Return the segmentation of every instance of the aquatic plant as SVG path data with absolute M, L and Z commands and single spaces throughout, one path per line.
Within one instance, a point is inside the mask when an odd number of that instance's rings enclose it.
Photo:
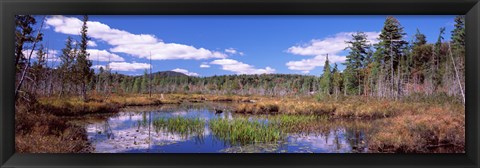
M 213 133 L 219 138 L 230 143 L 235 144 L 247 144 L 259 142 L 274 142 L 280 140 L 284 136 L 281 132 L 276 125 L 263 122 L 256 120 L 249 120 L 245 118 L 237 118 L 232 120 L 220 118 L 210 120 L 209 125 Z
M 157 131 L 163 129 L 169 132 L 170 133 L 177 133 L 185 137 L 189 136 L 190 135 L 202 135 L 204 131 L 205 124 L 205 120 L 198 118 L 189 118 L 178 116 L 174 117 L 168 118 L 160 118 L 156 119 L 153 121 L 153 125 Z

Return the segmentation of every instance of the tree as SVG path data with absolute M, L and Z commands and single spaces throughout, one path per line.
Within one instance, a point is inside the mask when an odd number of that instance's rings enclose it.
M 79 80 L 81 87 L 81 92 L 82 98 L 85 102 L 87 99 L 87 84 L 91 81 L 93 74 L 93 70 L 91 69 L 92 63 L 88 58 L 89 57 L 89 53 L 87 51 L 87 45 L 89 38 L 87 35 L 88 28 L 87 26 L 88 16 L 84 15 L 83 23 L 81 31 L 81 36 L 80 51 L 78 56 L 77 57 L 76 65 L 77 79 Z
M 19 69 L 24 66 L 19 66 L 25 64 L 24 61 L 28 60 L 27 59 L 24 54 L 25 45 L 28 43 L 32 43 L 36 41 L 40 41 L 42 40 L 42 36 L 36 36 L 34 35 L 34 31 L 32 26 L 36 24 L 36 19 L 31 15 L 15 15 L 15 41 L 16 39 L 15 46 L 15 65 L 18 71 Z
M 39 49 L 38 49 L 36 54 L 37 58 L 35 59 L 38 60 L 34 62 L 31 69 L 32 69 L 32 73 L 34 82 L 34 86 L 33 91 L 36 91 L 41 82 L 43 82 L 45 81 L 46 67 L 46 57 L 45 59 L 46 54 L 44 50 L 45 50 L 43 45 L 40 45 Z M 41 90 L 45 90 L 45 87 L 44 89 Z
M 326 94 L 330 95 L 331 93 L 331 89 L 332 85 L 331 82 L 332 80 L 330 67 L 328 57 L 328 53 L 326 56 L 326 60 L 324 66 L 323 73 L 321 77 L 320 85 L 321 91 L 324 93 L 322 94 Z
M 31 57 L 35 49 L 36 44 L 43 39 L 43 35 L 41 31 L 42 30 L 45 17 L 43 19 L 39 29 L 35 37 L 31 35 L 33 30 L 31 26 L 36 23 L 35 19 L 30 15 L 16 15 L 16 30 L 15 32 L 16 36 L 15 40 L 16 40 L 15 46 L 16 44 L 16 60 L 15 62 L 16 72 L 19 73 L 21 72 L 19 80 L 15 80 L 16 84 L 15 93 L 15 99 L 17 99 L 21 88 L 24 81 L 27 77 L 27 73 L 29 69 Z M 32 46 L 28 54 L 28 58 L 25 57 L 23 53 L 25 48 L 24 45 L 27 42 L 33 42 Z M 22 59 L 22 63 L 18 62 Z
M 458 84 L 458 88 L 457 89 L 451 88 L 454 90 L 459 90 L 459 91 L 463 97 L 463 102 L 465 102 L 464 90 L 465 86 L 465 80 L 464 76 L 465 72 L 465 17 L 464 15 L 460 15 L 455 18 L 455 28 L 452 32 L 452 44 L 450 48 L 449 46 L 450 55 L 455 72 L 456 79 Z
M 410 66 L 411 66 L 411 77 L 413 78 L 415 90 L 417 88 L 418 84 L 423 84 L 429 73 L 431 73 L 431 65 L 433 52 L 431 44 L 427 44 L 426 38 L 427 37 L 423 34 L 417 29 L 417 34 L 415 35 L 415 39 L 413 43 L 411 55 L 412 62 Z
M 149 79 L 148 75 L 148 71 L 149 70 L 145 69 L 141 84 L 141 92 L 144 93 L 148 93 Z
M 60 63 L 59 68 L 60 74 L 59 72 L 59 77 L 61 80 L 61 84 L 60 82 L 61 88 L 60 95 L 61 97 L 64 93 L 65 89 L 65 85 L 71 83 L 71 76 L 67 74 L 73 70 L 72 66 L 74 62 L 75 58 L 73 51 L 72 41 L 73 39 L 69 36 L 66 41 L 65 46 L 62 50 L 62 53 L 59 57 L 61 62 Z
M 362 69 L 367 66 L 368 63 L 367 58 L 369 57 L 367 52 L 369 47 L 366 34 L 362 32 L 358 32 L 352 35 L 352 40 L 345 42 L 349 45 L 346 49 L 350 50 L 349 54 L 345 57 L 347 58 L 345 63 L 346 67 L 346 73 L 345 77 L 346 85 L 345 83 L 346 88 L 349 93 L 360 94 L 361 92 L 361 84 L 363 80 Z
M 335 98 L 337 98 L 339 93 L 340 93 L 342 85 L 343 85 L 343 81 L 342 76 L 338 69 L 336 62 L 332 71 L 333 77 L 332 76 L 333 91 L 335 95 Z
M 377 45 L 377 51 L 379 51 L 378 55 L 381 62 L 384 66 L 382 67 L 389 85 L 388 87 L 390 91 L 389 92 L 391 97 L 395 97 L 395 98 L 399 95 L 400 91 L 400 85 L 395 81 L 400 79 L 395 77 L 395 72 L 397 71 L 401 57 L 404 55 L 403 51 L 406 46 L 407 42 L 402 39 L 406 33 L 404 33 L 403 28 L 400 23 L 396 18 L 390 16 L 387 17 L 382 30 L 379 36 L 380 41 Z

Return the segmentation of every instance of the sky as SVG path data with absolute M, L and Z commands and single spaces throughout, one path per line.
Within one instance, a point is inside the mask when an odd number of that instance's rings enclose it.
M 90 39 L 88 48 L 94 69 L 108 65 L 115 72 L 130 75 L 140 75 L 152 66 L 152 72 L 173 70 L 192 76 L 203 76 L 242 74 L 292 74 L 321 75 L 327 54 L 331 65 L 337 63 L 340 70 L 346 68 L 343 64 L 348 53 L 346 41 L 351 40 L 351 34 L 358 31 L 366 32 L 368 39 L 372 44 L 378 42 L 378 37 L 387 16 L 331 16 L 325 15 L 305 16 L 269 15 L 249 16 L 233 16 L 205 15 L 187 16 L 164 15 L 154 16 L 90 15 L 87 24 Z M 50 65 L 55 66 L 59 64 L 58 57 L 69 35 L 80 42 L 80 32 L 83 16 L 67 15 L 54 15 L 56 16 L 36 16 L 39 27 L 41 20 L 45 17 L 45 21 L 42 30 L 45 35 L 42 42 L 49 51 Z M 454 16 L 450 15 L 405 16 L 395 16 L 404 28 L 406 41 L 411 41 L 418 28 L 427 38 L 427 42 L 436 42 L 441 26 L 446 28 L 445 40 L 450 40 L 451 32 L 454 27 Z

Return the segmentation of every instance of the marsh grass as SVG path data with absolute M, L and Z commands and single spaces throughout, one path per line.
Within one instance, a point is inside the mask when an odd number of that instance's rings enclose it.
M 206 121 L 197 117 L 198 118 L 188 118 L 177 116 L 176 117 L 166 118 L 160 118 L 156 119 L 153 121 L 153 125 L 157 132 L 160 130 L 165 130 L 169 132 L 170 133 L 177 133 L 185 137 L 187 137 L 191 135 L 203 135 L 204 130 Z
M 268 123 L 255 120 L 251 120 L 244 118 L 237 118 L 232 120 L 220 118 L 210 120 L 209 125 L 214 135 L 223 140 L 232 144 L 248 144 L 260 142 L 274 142 L 279 140 L 283 137 L 282 133 L 277 126 Z
M 39 107 L 37 108 L 43 109 L 47 111 L 52 114 L 59 116 L 78 116 L 90 114 L 107 113 L 117 112 L 120 107 L 118 104 L 92 101 L 83 102 L 80 98 L 66 98 L 62 99 L 54 98 L 44 98 L 39 100 Z
M 23 106 L 16 106 L 15 121 L 15 151 L 21 153 L 81 153 L 90 152 L 93 150 L 87 139 L 86 133 L 84 129 L 48 112 L 41 108 L 41 105 L 34 103 L 31 107 Z
M 371 136 L 369 148 L 376 152 L 422 152 L 420 153 L 435 151 L 442 148 L 448 147 L 451 152 L 464 152 L 465 138 L 465 116 L 460 114 L 458 107 L 452 107 L 452 105 L 445 105 L 442 107 L 427 107 L 425 111 L 422 110 L 418 112 L 413 111 L 414 115 L 410 114 L 405 114 L 395 117 L 382 120 L 384 127 L 375 134 Z
M 372 101 L 367 103 L 361 102 L 345 102 L 340 105 L 334 113 L 335 117 L 350 118 L 364 118 L 371 119 L 382 118 L 386 118 L 391 117 L 395 115 L 400 111 L 399 107 L 401 107 L 406 104 L 397 102 L 385 101 Z

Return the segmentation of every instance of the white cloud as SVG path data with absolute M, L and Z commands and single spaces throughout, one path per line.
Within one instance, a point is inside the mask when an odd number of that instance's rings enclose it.
M 314 69 L 315 67 L 324 66 L 326 60 L 326 56 L 320 55 L 318 56 L 317 56 L 312 59 L 303 59 L 299 61 L 290 61 L 286 63 L 288 69 L 293 70 L 298 70 L 303 72 L 304 73 L 309 73 L 309 71 Z M 346 58 L 347 57 L 343 56 L 329 55 L 329 59 L 330 65 L 333 65 L 333 63 L 340 62 L 344 62 Z
M 203 62 L 200 66 L 200 68 L 210 68 L 210 65 L 206 64 L 208 63 Z
M 197 73 L 187 71 L 189 70 L 177 68 L 170 71 L 172 71 L 182 73 L 189 76 L 199 76 L 199 74 Z
M 112 45 L 132 44 L 131 43 L 137 44 L 154 43 L 158 42 L 154 35 L 148 35 L 140 34 L 138 35 L 130 33 L 126 31 L 110 28 L 109 26 L 99 22 L 93 21 L 87 21 L 88 30 L 87 34 L 91 37 L 95 38 L 100 39 L 107 42 Z M 54 31 L 66 34 L 75 35 L 80 35 L 80 31 L 83 23 L 80 19 L 73 17 L 67 17 L 59 15 L 55 15 L 47 18 L 46 24 L 54 27 Z
M 344 50 L 349 45 L 345 42 L 352 40 L 352 34 L 357 32 L 342 32 L 336 34 L 333 36 L 327 37 L 323 39 L 313 39 L 308 43 L 290 47 L 287 52 L 297 55 L 310 56 L 315 56 L 327 54 L 333 54 L 331 55 L 337 54 Z M 378 39 L 380 32 L 364 32 L 367 36 L 367 40 L 371 43 L 378 43 Z
M 274 71 L 276 70 L 269 67 L 267 67 L 263 69 L 256 69 L 252 66 L 232 59 L 218 59 L 220 60 L 215 60 L 210 63 L 211 64 L 221 65 L 223 70 L 231 71 L 236 73 L 239 74 L 268 74 L 276 72 Z
M 193 59 L 197 60 L 215 58 L 225 58 L 228 56 L 223 53 L 215 51 L 211 51 L 204 48 L 194 48 L 196 47 L 181 44 L 171 43 L 167 43 L 160 42 L 153 44 L 137 44 L 123 45 L 119 45 L 109 50 L 115 52 L 127 53 L 140 58 L 144 58 L 149 59 L 150 57 L 150 53 L 152 54 L 151 57 L 154 60 L 160 60 L 183 59 Z
M 203 48 L 198 48 L 191 46 L 182 44 L 170 43 L 166 43 L 152 35 L 148 34 L 135 34 L 122 30 L 112 28 L 105 24 L 95 21 L 87 21 L 88 31 L 88 35 L 93 38 L 101 40 L 106 42 L 114 47 L 109 50 L 112 52 L 119 52 L 129 54 L 141 58 L 150 58 L 150 52 L 151 54 L 151 58 L 155 60 L 182 59 L 197 59 L 195 60 L 214 58 L 227 58 L 226 54 L 217 51 L 213 51 Z M 47 25 L 54 27 L 54 31 L 66 34 L 79 35 L 82 22 L 80 19 L 74 17 L 56 16 L 47 17 Z
M 245 53 L 235 50 L 237 49 L 232 48 L 228 48 L 228 49 L 223 50 L 227 53 L 233 54 L 231 55 L 237 54 L 241 56 L 245 55 L 243 54 Z
M 58 56 L 59 52 L 58 50 L 49 49 L 45 49 L 47 53 L 48 54 L 44 56 L 47 58 L 48 62 L 49 61 L 59 62 L 60 60 Z M 25 49 L 27 50 L 23 50 L 22 53 L 26 56 L 24 57 L 28 57 L 28 56 L 32 50 L 30 49 Z M 32 54 L 32 59 L 36 59 L 37 58 L 37 54 L 38 50 L 34 50 Z
M 313 58 L 305 59 L 298 61 L 290 61 L 286 63 L 287 67 L 291 70 L 299 70 L 304 73 L 308 73 L 315 68 L 320 66 L 324 66 L 326 58 L 326 54 L 329 54 L 329 58 L 330 64 L 337 63 L 341 63 L 346 60 L 346 56 L 339 56 L 341 52 L 345 50 L 349 45 L 345 42 L 352 40 L 352 34 L 357 32 L 342 32 L 322 39 L 312 39 L 309 43 L 293 46 L 287 49 L 287 52 L 292 54 L 304 56 L 314 56 Z M 371 44 L 379 43 L 378 39 L 380 32 L 364 32 L 367 36 L 367 40 Z
M 232 48 L 227 48 L 229 49 L 225 49 L 225 52 L 232 54 L 236 54 L 238 52 L 236 50 Z
M 143 63 L 139 63 L 133 62 L 134 63 L 122 62 L 111 62 L 109 65 L 110 69 L 114 71 L 132 71 L 149 69 L 150 68 L 150 64 Z M 106 68 L 106 66 L 102 65 L 94 65 L 96 66 L 92 66 L 92 68 L 99 68 L 101 67 Z
M 87 42 L 87 45 L 91 47 L 96 47 L 97 45 L 95 42 L 90 40 L 90 41 Z
M 95 61 L 109 61 L 113 62 L 120 61 L 125 61 L 124 58 L 123 58 L 116 54 L 111 53 L 105 50 L 91 49 L 87 49 L 87 52 L 90 54 L 89 59 Z

